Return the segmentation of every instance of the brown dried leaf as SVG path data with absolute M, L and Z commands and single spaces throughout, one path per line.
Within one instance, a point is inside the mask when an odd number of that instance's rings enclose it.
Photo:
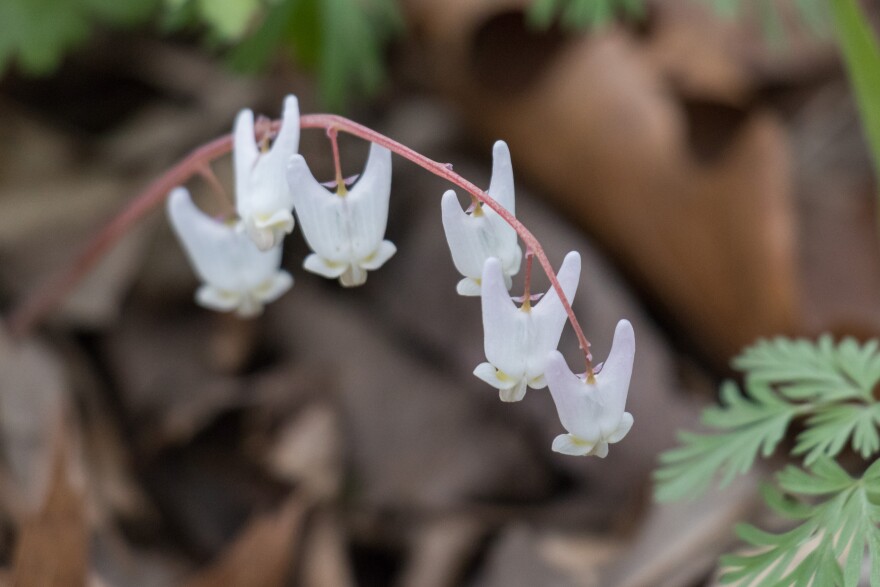
M 86 585 L 88 569 L 88 551 L 89 539 L 84 496 L 72 485 L 64 437 L 58 433 L 49 491 L 42 509 L 36 514 L 23 519 L 13 557 L 12 584 L 16 587 L 74 587 Z
M 294 497 L 287 502 L 277 511 L 257 517 L 213 564 L 182 584 L 182 587 L 281 587 L 290 575 L 296 549 L 308 507 L 302 500 Z

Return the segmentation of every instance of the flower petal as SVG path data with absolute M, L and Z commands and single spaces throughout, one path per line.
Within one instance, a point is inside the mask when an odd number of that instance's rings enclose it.
M 506 210 L 515 216 L 515 201 L 514 180 L 513 176 L 511 158 L 508 145 L 503 140 L 497 140 L 493 146 L 493 164 L 490 185 L 487 192 L 492 198 L 503 206 Z
M 506 376 L 502 377 L 499 372 L 491 363 L 483 362 L 474 369 L 473 374 L 480 379 L 492 386 L 500 390 L 505 390 L 510 389 L 517 385 L 520 380 Z
M 459 295 L 469 297 L 481 296 L 481 282 L 472 278 L 466 277 L 458 282 L 456 286 L 456 291 Z
M 234 169 L 236 184 L 236 200 L 237 206 L 245 204 L 241 200 L 249 196 L 249 179 L 260 154 L 255 140 L 254 115 L 250 109 L 244 109 L 239 112 L 235 120 L 233 134 L 233 149 Z
M 508 389 L 500 389 L 499 393 L 500 401 L 509 403 L 521 401 L 524 397 L 527 391 L 526 381 L 523 379 L 519 379 L 514 386 Z
M 383 240 L 375 251 L 368 257 L 362 260 L 358 263 L 363 269 L 370 270 L 375 270 L 379 268 L 393 256 L 397 251 L 396 247 L 391 241 Z
M 290 157 L 298 151 L 300 139 L 300 112 L 297 98 L 293 95 L 287 95 L 284 101 L 281 126 L 269 151 L 263 155 L 266 165 L 274 169 L 280 178 L 284 178 L 285 168 Z
M 264 252 L 260 251 L 243 232 L 234 227 L 217 221 L 201 212 L 192 201 L 186 188 L 176 188 L 169 197 L 167 205 L 172 226 L 181 241 L 195 271 L 202 281 L 225 291 L 245 292 L 257 287 L 275 274 L 280 266 L 281 254 L 280 248 Z
M 377 143 L 371 143 L 369 155 L 363 173 L 344 199 L 349 208 L 350 220 L 350 240 L 353 259 L 361 259 L 372 254 L 384 237 L 387 223 L 391 185 L 391 152 Z
M 298 150 L 299 136 L 299 112 L 296 97 L 288 96 L 285 100 L 285 104 L 281 127 L 271 149 L 262 153 L 255 142 L 253 113 L 248 110 L 241 112 L 236 121 L 234 132 L 234 151 L 236 182 L 236 209 L 257 244 L 265 250 L 266 246 L 278 246 L 281 235 L 290 233 L 293 229 L 293 217 L 289 214 L 280 218 L 275 215 L 280 211 L 290 212 L 293 207 L 293 197 L 285 177 L 285 168 L 287 161 Z
M 469 215 L 462 209 L 454 190 L 447 190 L 441 200 L 442 220 L 446 237 L 456 270 L 464 276 L 474 279 L 480 279 L 485 261 L 492 256 L 496 256 L 491 249 L 491 244 L 488 239 L 490 227 L 487 223 L 485 214 L 480 212 L 478 216 Z
M 629 412 L 625 412 L 621 418 L 619 426 L 612 434 L 608 435 L 607 440 L 608 443 L 616 443 L 622 440 L 632 428 L 634 421 L 633 417 Z
M 350 242 L 348 236 L 346 212 L 344 208 L 344 198 L 327 190 L 312 175 L 304 158 L 300 155 L 294 155 L 288 163 L 287 180 L 294 196 L 295 210 L 300 222 L 301 229 L 310 248 L 327 262 L 331 264 L 339 263 L 348 264 L 351 260 Z
M 635 349 L 635 337 L 632 325 L 628 320 L 623 319 L 619 321 L 616 327 L 611 349 L 599 375 L 597 376 L 597 380 L 602 388 L 605 396 L 604 400 L 610 408 L 621 414 L 624 410 L 631 378 L 634 361 Z
M 533 318 L 537 327 L 537 335 L 534 339 L 532 349 L 529 355 L 530 360 L 529 371 L 531 378 L 543 372 L 543 362 L 546 358 L 546 352 L 557 348 L 561 334 L 568 319 L 567 314 L 555 289 L 551 287 L 532 310 Z M 556 277 L 568 300 L 572 304 L 577 290 L 580 275 L 581 261 L 580 255 L 573 251 L 566 255 Z
M 237 308 L 240 304 L 242 295 L 236 292 L 232 292 L 220 289 L 210 285 L 202 285 L 197 290 L 195 296 L 195 301 L 201 306 L 215 311 L 228 312 Z
M 290 273 L 286 271 L 278 271 L 275 275 L 266 282 L 254 290 L 254 294 L 257 299 L 264 303 L 269 303 L 276 300 L 293 286 L 294 280 Z
M 552 451 L 571 456 L 588 456 L 594 449 L 595 443 L 586 442 L 570 434 L 563 434 L 556 437 L 552 444 Z
M 484 348 L 486 357 L 494 366 L 510 376 L 519 378 L 524 376 L 527 363 L 525 355 L 529 338 L 531 337 L 528 313 L 517 308 L 511 299 L 506 287 L 499 260 L 494 257 L 486 260 L 482 274 L 482 294 L 481 299 L 484 334 Z
M 348 269 L 349 263 L 341 263 L 331 262 L 314 253 L 307 256 L 303 264 L 303 266 L 306 270 L 328 278 L 338 278 Z
M 586 442 L 595 443 L 600 439 L 599 417 L 600 411 L 596 389 L 571 372 L 561 353 L 555 350 L 549 353 L 546 360 L 545 377 L 561 423 L 566 430 Z

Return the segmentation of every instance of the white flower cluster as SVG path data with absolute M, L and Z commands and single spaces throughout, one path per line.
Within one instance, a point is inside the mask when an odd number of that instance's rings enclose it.
M 378 269 L 396 252 L 395 246 L 384 238 L 388 212 L 391 178 L 391 152 L 373 143 L 364 172 L 351 190 L 339 185 L 335 193 L 328 191 L 312 176 L 304 159 L 298 153 L 300 129 L 297 97 L 289 96 L 285 99 L 281 126 L 272 145 L 256 143 L 253 111 L 243 109 L 236 118 L 233 135 L 236 222 L 225 222 L 211 218 L 195 207 L 186 188 L 176 188 L 168 199 L 168 212 L 172 225 L 196 273 L 204 283 L 196 292 L 196 302 L 216 311 L 234 311 L 243 318 L 259 315 L 265 304 L 278 298 L 293 285 L 293 277 L 280 269 L 282 241 L 295 227 L 294 209 L 306 240 L 313 252 L 304 262 L 305 269 L 328 278 L 337 278 L 345 286 L 356 286 L 365 283 L 368 270 Z
M 359 286 L 366 281 L 368 271 L 378 269 L 396 253 L 396 246 L 385 238 L 391 182 L 391 151 L 373 143 L 363 174 L 350 190 L 341 183 L 333 193 L 316 181 L 298 150 L 300 129 L 298 103 L 294 95 L 286 97 L 281 126 L 272 145 L 256 142 L 253 111 L 243 110 L 236 118 L 234 130 L 235 221 L 222 221 L 209 217 L 194 205 L 186 188 L 178 187 L 169 195 L 168 212 L 174 229 L 203 285 L 196 292 L 196 302 L 216 311 L 233 311 L 244 317 L 259 315 L 265 304 L 278 298 L 293 285 L 292 275 L 280 269 L 282 241 L 295 227 L 294 211 L 312 253 L 305 259 L 304 269 L 328 278 L 338 279 L 343 286 Z M 508 293 L 523 258 L 516 231 L 494 210 L 475 201 L 467 211 L 462 210 L 454 191 L 448 190 L 442 198 L 442 221 L 456 269 L 464 276 L 455 289 L 463 296 L 481 296 L 486 361 L 477 366 L 473 374 L 498 389 L 502 402 L 522 401 L 528 389 L 549 388 L 566 434 L 556 437 L 552 449 L 563 454 L 607 456 L 609 444 L 622 440 L 633 424 L 632 416 L 624 411 L 636 346 L 631 324 L 624 319 L 618 324 L 609 356 L 600 372 L 583 377 L 573 374 L 556 348 L 568 316 L 556 291 L 552 288 L 535 304 L 528 298 L 518 307 Z M 513 216 L 515 212 L 513 174 L 508 146 L 500 140 L 493 147 L 493 174 L 487 194 Z M 556 277 L 568 301 L 573 300 L 582 268 L 579 254 L 571 251 L 565 258 Z
M 608 445 L 622 440 L 632 427 L 633 416 L 624 411 L 635 354 L 635 336 L 630 322 L 622 319 L 617 326 L 611 351 L 600 371 L 591 376 L 573 374 L 561 354 L 556 350 L 568 316 L 556 291 L 552 288 L 534 305 L 529 298 L 517 307 L 508 292 L 521 263 L 522 254 L 514 229 L 493 210 L 475 203 L 469 211 L 462 211 L 454 191 L 444 193 L 442 204 L 443 223 L 455 267 L 465 277 L 457 285 L 459 295 L 481 295 L 484 347 L 487 360 L 476 367 L 473 374 L 498 390 L 502 401 L 515 402 L 523 399 L 528 388 L 537 389 L 549 387 L 562 425 L 569 432 L 556 438 L 552 446 L 554 451 L 569 455 L 595 455 L 604 458 L 608 453 Z M 488 195 L 513 215 L 515 211 L 513 177 L 509 151 L 505 142 L 497 141 L 493 150 L 493 171 Z M 567 299 L 573 301 L 580 276 L 581 260 L 577 252 L 569 252 L 556 277 Z

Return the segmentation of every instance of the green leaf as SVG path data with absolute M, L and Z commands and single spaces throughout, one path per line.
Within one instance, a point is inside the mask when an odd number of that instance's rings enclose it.
M 728 382 L 722 390 L 722 406 L 705 411 L 704 419 L 707 424 L 721 430 L 729 431 L 703 435 L 683 432 L 678 435 L 682 446 L 663 453 L 660 458 L 662 466 L 655 474 L 655 497 L 661 501 L 697 496 L 704 491 L 716 476 L 720 477 L 720 487 L 729 484 L 736 475 L 746 472 L 752 465 L 757 455 L 770 456 L 782 438 L 792 418 L 797 413 L 798 407 L 786 402 L 767 388 L 758 386 L 750 395 L 742 394 L 735 384 Z
M 839 404 L 817 408 L 817 412 L 806 421 L 807 428 L 799 434 L 796 445 L 792 452 L 795 455 L 805 455 L 805 464 L 811 464 L 821 456 L 836 456 L 845 446 L 851 435 L 853 449 L 866 459 L 880 449 L 880 436 L 876 427 L 880 422 L 880 404 L 867 405 L 861 404 Z
M 202 19 L 214 30 L 221 39 L 228 40 L 237 39 L 243 35 L 261 7 L 261 0 L 225 0 L 221 1 L 215 0 L 195 0 Z
M 600 29 L 613 22 L 616 17 L 623 15 L 633 18 L 645 16 L 645 0 L 534 0 L 527 15 L 529 23 L 538 28 L 549 28 L 557 18 L 564 27 L 571 29 Z
M 872 29 L 857 0 L 830 0 L 830 4 L 836 31 L 836 35 L 853 89 L 862 119 L 862 123 L 873 157 L 875 173 L 880 173 L 880 47 Z
M 820 397 L 825 401 L 870 397 L 873 385 L 880 376 L 880 370 L 875 370 L 873 362 L 866 364 L 861 359 L 852 363 L 852 352 L 842 352 L 834 346 L 832 337 L 825 335 L 816 344 L 804 339 L 794 340 L 779 338 L 770 341 L 762 340 L 744 351 L 742 355 L 733 361 L 733 367 L 747 372 L 747 378 L 752 381 L 776 385 L 785 396 L 793 400 L 808 400 Z M 875 348 L 871 348 L 868 353 L 876 359 Z M 845 340 L 840 346 L 849 344 Z M 859 375 L 855 379 L 853 373 Z M 873 383 L 869 381 L 873 376 Z
M 157 3 L 151 0 L 3 0 L 0 3 L 0 75 L 15 62 L 23 72 L 34 75 L 48 74 L 58 66 L 66 52 L 85 41 L 96 24 L 131 25 L 142 21 L 152 15 Z
M 785 498 L 776 490 L 765 492 L 766 503 L 785 517 L 803 521 L 792 529 L 778 534 L 762 531 L 750 525 L 741 525 L 736 532 L 750 547 L 746 553 L 722 556 L 722 583 L 735 583 L 742 587 L 755 586 L 792 587 L 804 585 L 857 587 L 861 573 L 863 558 L 867 551 L 871 566 L 871 586 L 880 587 L 880 528 L 880 509 L 872 497 L 880 488 L 876 475 L 854 479 L 831 459 L 821 458 L 808 471 L 789 466 L 778 478 L 781 489 L 795 496 Z M 819 495 L 826 496 L 827 500 L 814 503 L 807 499 Z M 801 502 L 793 507 L 792 500 Z
M 765 458 L 774 451 L 794 418 L 804 418 L 804 425 L 791 454 L 804 457 L 805 464 L 819 466 L 819 459 L 836 456 L 848 445 L 865 459 L 880 451 L 880 404 L 872 396 L 880 378 L 880 354 L 876 340 L 861 345 L 853 339 L 845 339 L 836 345 L 830 336 L 823 336 L 816 342 L 780 338 L 760 341 L 746 350 L 732 362 L 735 367 L 745 371 L 745 388 L 742 392 L 735 384 L 728 382 L 721 387 L 719 405 L 703 410 L 702 421 L 711 430 L 706 434 L 681 433 L 679 438 L 682 445 L 661 455 L 661 467 L 655 474 L 657 499 L 665 500 L 697 495 L 706 489 L 717 475 L 722 486 L 750 468 L 759 454 Z

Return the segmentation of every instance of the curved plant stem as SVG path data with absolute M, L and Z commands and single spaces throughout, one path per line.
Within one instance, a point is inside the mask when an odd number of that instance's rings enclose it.
M 7 322 L 12 334 L 18 336 L 26 334 L 74 288 L 133 225 L 164 201 L 170 191 L 203 171 L 210 162 L 232 150 L 232 135 L 226 135 L 196 149 L 152 183 L 92 238 L 71 264 L 43 285 L 12 312 Z M 367 127 L 340 116 L 327 114 L 301 115 L 300 122 L 301 128 L 323 128 L 332 140 L 338 132 L 343 132 L 380 145 L 468 192 L 472 197 L 493 210 L 511 226 L 540 264 L 558 295 L 575 332 L 586 363 L 586 371 L 589 377 L 594 376 L 590 346 L 543 248 L 535 236 L 517 219 L 484 191 L 452 170 L 451 166 L 437 162 Z M 280 126 L 280 121 L 257 127 L 257 140 L 267 140 Z

